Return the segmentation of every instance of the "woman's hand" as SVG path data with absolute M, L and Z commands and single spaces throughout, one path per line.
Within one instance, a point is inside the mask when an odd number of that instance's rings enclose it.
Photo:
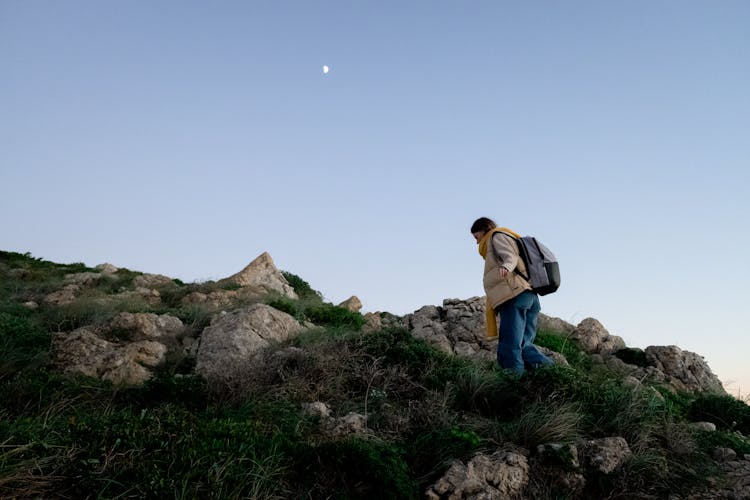
M 500 266 L 499 269 L 500 275 L 502 279 L 506 279 L 509 273 L 507 269 L 504 267 Z

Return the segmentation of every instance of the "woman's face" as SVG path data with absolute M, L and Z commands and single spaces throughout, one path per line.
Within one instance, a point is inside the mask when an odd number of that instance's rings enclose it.
M 473 232 L 472 234 L 477 242 L 478 244 L 481 239 L 486 233 L 487 232 L 483 231 Z

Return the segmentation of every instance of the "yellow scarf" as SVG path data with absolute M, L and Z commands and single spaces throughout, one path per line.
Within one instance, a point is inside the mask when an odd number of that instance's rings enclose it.
M 511 235 L 517 238 L 521 238 L 521 235 L 505 227 L 496 227 L 489 231 L 482 237 L 478 243 L 478 250 L 481 256 L 486 259 L 488 248 L 493 235 L 497 233 L 502 233 Z M 498 336 L 498 327 L 496 317 L 492 306 L 489 302 L 489 298 L 487 298 L 486 307 L 486 339 L 492 339 Z

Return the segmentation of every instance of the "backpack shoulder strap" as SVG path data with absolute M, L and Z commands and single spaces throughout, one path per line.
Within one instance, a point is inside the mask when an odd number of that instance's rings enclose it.
M 527 252 L 525 247 L 521 241 L 521 239 L 510 233 L 502 230 L 500 230 L 493 235 L 493 239 L 496 234 L 501 234 L 505 235 L 509 237 L 515 241 L 518 249 L 519 256 L 523 261 L 527 271 L 527 275 L 521 272 L 518 266 L 515 267 L 514 271 L 528 282 L 530 280 L 529 269 L 529 261 Z M 490 242 L 490 247 L 491 245 L 494 254 L 494 246 L 492 246 L 492 242 Z M 498 257 L 495 253 L 495 258 L 498 259 Z

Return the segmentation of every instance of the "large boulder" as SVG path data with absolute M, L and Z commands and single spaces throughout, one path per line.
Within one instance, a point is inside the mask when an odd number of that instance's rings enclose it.
M 577 341 L 580 347 L 586 352 L 590 354 L 610 354 L 626 347 L 625 343 L 621 337 L 612 335 L 607 330 L 599 321 L 593 318 L 587 318 L 580 322 L 580 323 L 570 335 L 571 338 Z
M 198 305 L 206 307 L 210 309 L 218 309 L 230 306 L 236 302 L 241 295 L 236 290 L 217 290 L 206 293 L 195 291 L 182 298 L 181 302 L 186 305 Z
M 82 327 L 68 334 L 57 334 L 53 341 L 52 356 L 53 364 L 66 373 L 79 374 L 110 381 L 116 385 L 140 385 L 153 375 L 150 369 L 160 365 L 165 359 L 167 349 L 165 345 L 155 341 L 144 341 L 121 344 L 105 340 L 98 335 L 95 329 L 88 327 Z
M 725 394 L 725 391 L 719 379 L 711 370 L 704 358 L 695 353 L 683 350 L 676 346 L 652 346 L 645 348 L 646 358 L 650 364 L 667 376 L 667 381 L 677 389 L 692 392 L 711 392 Z
M 179 319 L 168 315 L 121 313 L 102 326 L 86 326 L 69 333 L 57 333 L 53 340 L 51 355 L 53 366 L 66 373 L 79 374 L 110 381 L 114 384 L 128 386 L 141 384 L 153 376 L 153 369 L 163 364 L 170 349 L 181 349 L 180 339 L 185 332 L 185 327 Z
M 362 309 L 363 305 L 360 300 L 357 296 L 351 296 L 350 298 L 340 303 L 338 306 L 346 309 L 352 312 L 358 312 Z
M 650 346 L 643 351 L 644 359 L 640 366 L 628 363 L 619 358 L 617 352 L 597 359 L 606 364 L 609 368 L 629 377 L 658 384 L 674 391 L 680 391 L 692 393 L 706 393 L 727 394 L 721 382 L 716 376 L 702 357 L 689 351 L 684 351 L 676 346 Z M 591 357 L 596 360 L 597 354 Z
M 104 263 L 96 266 L 95 269 L 102 273 L 104 275 L 110 276 L 115 274 L 119 272 L 119 268 L 110 263 Z
M 181 335 L 184 331 L 185 327 L 181 320 L 170 315 L 158 315 L 151 313 L 133 313 L 123 312 L 114 317 L 109 323 L 109 328 L 112 330 L 116 329 L 127 334 L 127 338 L 131 340 L 137 340 L 163 338 L 175 338 Z
M 76 284 L 69 284 L 60 289 L 43 296 L 43 302 L 52 305 L 60 306 L 70 304 L 75 300 L 77 295 L 81 290 L 81 286 Z
M 565 321 L 559 318 L 548 316 L 540 312 L 538 319 L 538 329 L 550 331 L 565 334 L 570 334 L 577 328 L 572 324 Z
M 266 252 L 264 252 L 238 273 L 219 281 L 220 284 L 225 284 L 236 285 L 242 288 L 248 288 L 261 294 L 277 293 L 290 298 L 297 299 L 298 297 L 294 290 L 282 274 L 276 267 L 270 255 Z
M 163 275 L 146 273 L 135 277 L 133 281 L 133 285 L 137 288 L 150 288 L 148 289 L 156 288 L 167 285 L 172 284 L 173 282 L 172 278 Z
M 67 274 L 64 279 L 66 284 L 73 284 L 85 287 L 91 286 L 97 283 L 102 277 L 102 273 L 92 272 L 83 272 L 81 273 Z
M 202 333 L 197 355 L 196 371 L 209 379 L 222 379 L 243 369 L 259 351 L 274 343 L 284 342 L 305 329 L 294 317 L 265 304 L 256 304 L 229 312 L 221 312 L 213 318 L 210 325 Z
M 364 315 L 365 323 L 362 328 L 363 333 L 368 333 L 378 331 L 387 328 L 407 328 L 407 321 L 402 317 L 386 312 L 369 312 Z
M 466 464 L 460 461 L 454 461 L 444 476 L 427 489 L 425 497 L 431 500 L 472 498 L 487 500 L 501 500 L 519 497 L 527 486 L 529 481 L 529 465 L 526 450 L 504 450 L 500 449 L 491 455 L 480 453 L 476 455 Z
M 631 451 L 626 440 L 621 437 L 609 437 L 605 438 L 584 441 L 578 446 L 579 453 L 582 457 L 583 464 L 589 470 L 604 474 L 609 474 L 619 469 L 632 455 Z
M 427 305 L 419 309 L 405 318 L 413 336 L 424 340 L 446 353 L 457 354 L 473 357 L 492 358 L 491 345 L 485 338 L 484 314 L 485 302 L 482 297 L 473 297 L 467 300 L 453 299 L 444 299 L 442 306 Z

